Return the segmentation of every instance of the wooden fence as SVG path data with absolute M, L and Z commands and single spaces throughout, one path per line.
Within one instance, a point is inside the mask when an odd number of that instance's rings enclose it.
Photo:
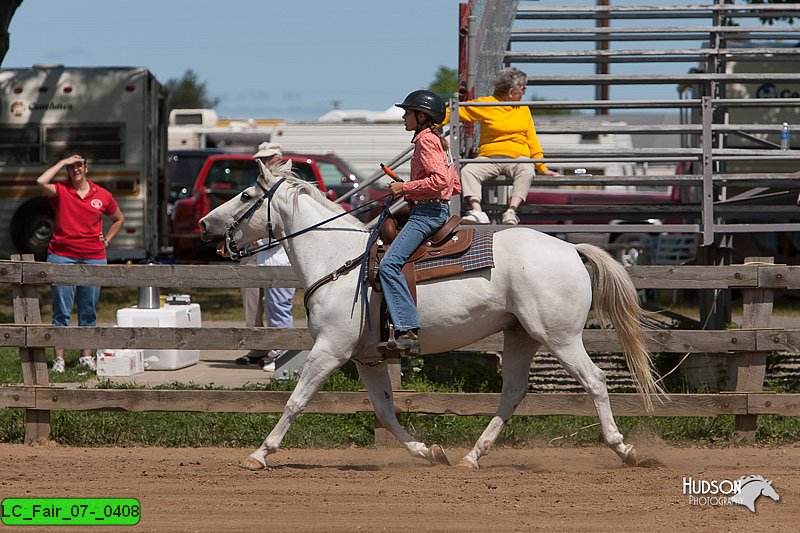
M 86 346 L 151 349 L 247 349 L 279 346 L 292 349 L 311 349 L 312 340 L 306 328 L 203 327 L 199 328 L 58 327 L 42 324 L 36 287 L 53 283 L 133 287 L 157 286 L 175 289 L 214 287 L 291 287 L 299 285 L 293 270 L 288 267 L 264 268 L 235 266 L 121 265 L 55 265 L 24 260 L 0 261 L 0 283 L 12 284 L 15 323 L 0 325 L 0 346 L 19 347 L 24 384 L 0 386 L 0 408 L 22 408 L 26 410 L 26 443 L 50 437 L 50 410 L 105 410 L 281 413 L 289 393 L 265 391 L 73 389 L 49 383 L 45 347 L 82 348 Z M 742 289 L 743 301 L 743 329 L 712 331 L 682 330 L 650 330 L 648 344 L 650 351 L 669 353 L 706 352 L 728 354 L 735 384 L 732 391 L 715 394 L 671 394 L 668 402 L 656 403 L 654 416 L 695 416 L 736 415 L 736 428 L 746 439 L 754 437 L 758 414 L 800 415 L 800 395 L 762 392 L 768 352 L 800 351 L 800 330 L 769 328 L 774 289 L 800 289 L 800 266 L 771 265 L 763 260 L 737 266 L 640 266 L 627 268 L 637 288 L 668 289 Z M 394 395 L 397 412 L 449 415 L 493 415 L 500 394 L 476 393 L 420 393 L 399 391 Z M 529 394 L 516 411 L 521 415 L 595 415 L 594 407 L 587 394 Z M 373 410 L 366 392 L 320 392 L 305 411 L 311 413 L 353 413 Z M 619 352 L 615 331 L 587 329 L 583 335 L 588 352 Z M 613 412 L 619 416 L 647 415 L 637 394 L 611 394 Z M 502 338 L 498 333 L 464 349 L 479 352 L 502 350 Z

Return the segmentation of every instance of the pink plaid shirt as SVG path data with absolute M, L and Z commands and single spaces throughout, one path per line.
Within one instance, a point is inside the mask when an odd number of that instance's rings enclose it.
M 410 162 L 410 181 L 403 183 L 403 194 L 406 199 L 412 201 L 434 199 L 449 200 L 452 195 L 461 193 L 461 184 L 454 164 L 449 154 L 442 149 L 440 138 L 428 128 L 419 132 L 412 140 L 415 145 L 415 149 Z

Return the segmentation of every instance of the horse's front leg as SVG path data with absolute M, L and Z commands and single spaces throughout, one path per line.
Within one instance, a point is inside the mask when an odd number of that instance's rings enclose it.
M 495 415 L 472 449 L 457 466 L 472 468 L 478 468 L 478 461 L 480 457 L 487 454 L 499 436 L 501 431 L 525 396 L 527 392 L 530 367 L 533 355 L 538 351 L 540 344 L 532 339 L 525 331 L 504 331 L 504 340 L 502 370 L 503 380 L 500 403 Z
M 439 445 L 435 444 L 428 447 L 423 443 L 418 441 L 407 432 L 400 424 L 396 416 L 393 400 L 393 392 L 387 366 L 384 361 L 373 365 L 357 363 L 358 372 L 367 389 L 377 419 L 383 427 L 389 430 L 403 445 L 411 456 L 425 459 L 434 464 L 450 464 L 445 452 Z
M 281 417 L 260 447 L 246 458 L 242 464 L 243 469 L 260 470 L 266 468 L 266 456 L 277 451 L 291 424 L 304 409 L 312 398 L 321 388 L 334 371 L 342 366 L 349 358 L 349 353 L 345 354 L 338 350 L 332 350 L 326 345 L 318 341 L 312 349 L 302 370 L 297 384 L 292 392 Z

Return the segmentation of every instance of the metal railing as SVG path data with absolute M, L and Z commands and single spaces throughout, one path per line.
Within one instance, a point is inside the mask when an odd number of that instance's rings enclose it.
M 543 159 L 512 159 L 508 161 L 580 166 L 611 162 L 647 165 L 691 164 L 693 179 L 667 171 L 658 176 L 592 176 L 603 184 L 628 183 L 655 185 L 682 185 L 697 188 L 696 214 L 678 223 L 649 226 L 649 232 L 686 232 L 702 234 L 702 245 L 712 245 L 720 234 L 800 230 L 800 216 L 796 217 L 785 192 L 798 190 L 796 169 L 800 169 L 800 150 L 782 151 L 768 136 L 776 137 L 783 121 L 769 122 L 766 111 L 784 110 L 795 118 L 800 112 L 800 94 L 790 94 L 791 98 L 727 98 L 728 89 L 742 84 L 763 83 L 766 75 L 760 72 L 726 72 L 726 66 L 733 62 L 753 64 L 767 59 L 775 66 L 768 79 L 774 83 L 800 84 L 800 75 L 789 61 L 800 61 L 800 47 L 767 46 L 759 41 L 743 47 L 742 43 L 754 39 L 798 39 L 800 28 L 783 25 L 756 26 L 752 20 L 767 17 L 800 17 L 800 5 L 733 5 L 716 2 L 711 5 L 675 6 L 597 6 L 571 7 L 538 5 L 517 7 L 517 21 L 535 20 L 539 26 L 512 27 L 504 60 L 506 64 L 548 64 L 547 72 L 529 74 L 528 86 L 643 86 L 643 99 L 545 100 L 496 104 L 451 101 L 451 131 L 455 132 L 454 155 L 460 168 L 477 160 L 466 155 L 466 143 L 458 117 L 459 107 L 496 105 L 528 106 L 537 111 L 567 110 L 573 112 L 592 110 L 603 114 L 611 110 L 657 110 L 682 112 L 683 124 L 668 125 L 580 124 L 581 115 L 570 115 L 561 119 L 568 127 L 559 127 L 559 119 L 548 117 L 547 126 L 538 130 L 540 134 L 680 135 L 682 147 L 617 149 L 582 147 L 575 149 L 547 148 Z M 647 71 L 654 64 L 683 62 L 698 65 L 688 72 L 633 74 L 575 74 L 576 63 L 603 65 L 638 63 Z M 642 231 L 630 225 L 612 228 L 605 224 L 533 225 L 550 233 Z M 765 166 L 764 181 L 743 171 L 728 172 L 728 167 L 746 162 Z M 765 119 L 752 122 L 731 120 L 731 113 L 764 108 Z M 646 98 L 651 85 L 674 86 L 676 99 Z M 467 36 L 467 70 L 475 59 L 474 32 Z M 562 178 L 558 185 L 586 185 L 586 177 Z M 643 48 L 608 48 L 610 42 L 629 46 L 633 41 L 648 42 Z M 751 187 L 758 192 L 730 195 L 729 191 L 733 187 Z M 625 21 L 621 27 L 587 25 L 599 21 Z M 578 49 L 579 43 L 603 43 L 607 46 L 596 49 Z M 539 43 L 548 45 L 533 51 L 512 48 Z M 740 205 L 749 195 L 760 202 L 749 207 Z M 681 19 L 710 21 L 707 27 L 696 22 L 680 25 Z M 536 177 L 535 186 L 553 182 L 546 177 Z M 732 208 L 729 196 L 736 196 L 738 204 Z M 553 43 L 564 45 L 565 50 L 554 50 Z M 561 64 L 568 72 L 552 72 Z M 680 46 L 670 47 L 669 41 L 681 42 Z M 754 146 L 739 147 L 741 140 Z M 673 209 L 685 214 L 686 206 Z M 742 19 L 744 25 L 730 25 Z M 697 47 L 685 45 L 696 40 Z M 613 122 L 614 114 L 604 117 Z M 800 124 L 789 124 L 796 131 Z M 685 97 L 690 87 L 692 98 Z M 641 20 L 642 26 L 631 26 Z M 763 203 L 771 199 L 778 203 Z

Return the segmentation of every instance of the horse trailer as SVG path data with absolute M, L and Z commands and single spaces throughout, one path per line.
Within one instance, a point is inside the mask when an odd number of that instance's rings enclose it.
M 41 65 L 30 68 L 0 69 L 0 227 L 8 229 L 0 233 L 0 254 L 33 253 L 39 259 L 44 259 L 53 227 L 53 210 L 47 198 L 41 197 L 35 181 L 42 172 L 70 153 L 80 152 L 88 159 L 90 180 L 107 189 L 114 195 L 126 219 L 123 229 L 108 249 L 108 260 L 138 260 L 157 257 L 166 241 L 167 228 L 166 210 L 167 92 L 148 69 L 135 67 L 77 68 L 55 65 Z

